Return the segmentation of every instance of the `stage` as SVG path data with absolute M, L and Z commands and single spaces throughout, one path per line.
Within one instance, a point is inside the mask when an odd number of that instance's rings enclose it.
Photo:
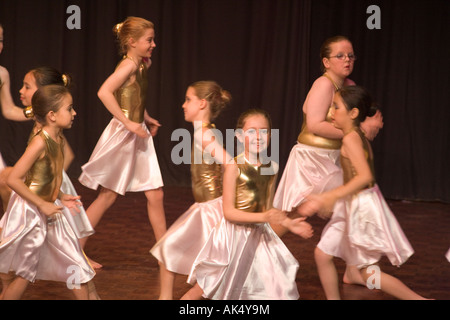
M 154 235 L 147 217 L 145 197 L 143 193 L 128 193 L 125 197 L 120 197 L 109 211 L 104 216 L 85 248 L 86 254 L 103 265 L 94 279 L 97 290 L 102 300 L 157 300 L 159 293 L 159 273 L 157 260 L 148 252 L 155 242 Z M 380 264 L 382 270 L 398 278 L 422 296 L 439 300 L 450 300 L 450 263 L 445 258 L 445 254 L 450 246 L 450 204 L 426 202 L 392 201 L 387 200 L 415 251 L 414 255 L 400 268 L 393 267 L 385 257 Z M 319 238 L 326 221 L 314 216 L 308 220 L 313 225 L 315 234 L 311 239 L 305 240 L 291 234 L 286 235 L 282 239 L 300 263 L 300 268 L 296 279 L 301 300 L 325 300 L 313 258 L 313 250 Z M 191 189 L 183 187 L 165 187 L 165 210 L 168 227 L 193 203 Z M 68 300 L 73 299 L 71 292 L 67 289 L 65 284 L 45 281 L 37 281 L 29 286 L 23 297 L 24 300 Z M 392 297 L 378 290 L 371 290 L 362 286 L 342 284 L 342 277 L 345 266 L 341 260 L 335 259 L 340 278 L 342 299 L 347 300 L 393 300 Z M 96 192 L 86 188 L 74 181 L 75 186 L 82 198 L 83 203 L 87 207 L 96 198 Z M 186 282 L 186 276 L 177 276 L 174 289 L 174 298 L 179 299 L 190 287 Z

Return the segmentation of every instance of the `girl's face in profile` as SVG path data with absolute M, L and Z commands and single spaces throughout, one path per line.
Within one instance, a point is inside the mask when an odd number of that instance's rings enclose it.
M 54 112 L 56 125 L 61 128 L 68 129 L 72 127 L 72 124 L 76 113 L 73 107 L 73 100 L 71 95 L 67 93 L 62 99 L 60 103 L 60 107 L 58 111 Z
M 353 111 L 348 110 L 340 94 L 338 92 L 334 97 L 332 106 L 331 111 L 331 117 L 333 125 L 337 128 L 343 130 L 353 126 L 353 119 L 351 115 Z
M 258 155 L 263 151 L 267 149 L 269 142 L 270 138 L 269 125 L 268 121 L 264 115 L 258 114 L 254 114 L 256 115 L 251 115 L 246 118 L 242 129 L 244 134 L 243 139 L 238 139 L 245 144 L 244 145 L 246 156 L 253 155 Z
M 30 72 L 25 75 L 23 82 L 23 87 L 19 90 L 20 96 L 20 101 L 21 99 L 23 105 L 26 106 L 31 106 L 32 99 L 33 95 L 37 90 L 38 89 L 35 78 L 33 74 L 33 73 Z
M 185 101 L 182 106 L 184 113 L 185 120 L 188 122 L 193 122 L 197 120 L 201 120 L 202 119 L 198 119 L 199 115 L 199 111 L 201 110 L 202 106 L 202 101 L 204 100 L 199 99 L 196 95 L 195 89 L 191 87 L 189 87 L 186 92 Z
M 156 45 L 154 40 L 155 34 L 154 29 L 146 29 L 143 34 L 135 43 L 136 53 L 142 58 L 151 58 L 153 49 L 157 46 Z

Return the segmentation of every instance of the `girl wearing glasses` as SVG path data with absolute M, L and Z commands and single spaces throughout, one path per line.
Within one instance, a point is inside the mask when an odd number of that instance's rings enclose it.
M 301 131 L 297 139 L 297 143 L 292 149 L 274 198 L 274 207 L 287 212 L 291 212 L 293 216 L 297 215 L 296 209 L 310 193 L 321 193 L 335 188 L 343 184 L 341 167 L 339 162 L 341 142 L 343 133 L 332 125 L 329 111 L 336 91 L 343 87 L 356 85 L 349 77 L 352 72 L 356 58 L 352 44 L 349 39 L 343 36 L 336 36 L 326 40 L 320 49 L 321 65 L 323 75 L 314 81 L 303 105 L 303 122 Z M 374 116 L 366 119 L 360 126 L 369 140 L 374 138 L 383 124 L 381 115 L 379 111 Z M 362 284 L 363 280 L 358 277 L 358 271 L 348 267 L 344 276 L 344 282 Z M 279 225 L 271 225 L 280 237 L 288 231 Z

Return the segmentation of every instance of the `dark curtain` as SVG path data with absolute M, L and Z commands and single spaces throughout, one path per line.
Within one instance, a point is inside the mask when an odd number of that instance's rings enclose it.
M 450 170 L 447 164 L 450 113 L 449 108 L 449 44 L 450 32 L 447 20 L 450 15 L 449 2 L 444 0 L 414 2 L 406 1 L 245 0 L 83 0 L 66 1 L 46 0 L 0 0 L 0 23 L 4 26 L 5 45 L 0 61 L 10 72 L 13 97 L 20 104 L 18 93 L 24 76 L 29 69 L 41 65 L 49 65 L 72 75 L 75 85 L 72 91 L 77 115 L 73 128 L 65 132 L 76 156 L 68 174 L 76 180 L 82 166 L 88 159 L 100 135 L 112 117 L 96 96 L 98 88 L 111 73 L 120 58 L 112 31 L 113 25 L 131 15 L 143 17 L 155 23 L 157 47 L 153 54 L 147 105 L 148 112 L 164 125 L 154 139 L 165 185 L 190 185 L 189 165 L 174 165 L 171 159 L 171 150 L 179 141 L 171 141 L 171 133 L 179 127 L 192 131 L 191 124 L 185 122 L 181 107 L 187 85 L 198 80 L 215 80 L 232 93 L 234 103 L 215 121 L 218 129 L 234 128 L 237 116 L 248 107 L 260 107 L 268 110 L 272 115 L 274 128 L 280 130 L 279 161 L 282 170 L 299 132 L 302 119 L 301 106 L 312 83 L 320 74 L 318 53 L 321 43 L 329 36 L 343 34 L 351 39 L 358 58 L 351 78 L 359 84 L 366 86 L 377 100 L 384 115 L 385 126 L 373 143 L 378 182 L 386 198 L 450 201 L 446 185 L 450 180 Z M 0 116 L 0 151 L 10 166 L 19 158 L 25 147 L 31 124 L 10 122 Z M 81 11 L 81 30 L 69 30 L 65 23 L 71 14 L 65 12 L 69 5 L 78 5 Z M 378 5 L 381 11 L 381 29 L 367 29 L 366 22 L 371 14 L 366 12 L 368 5 Z

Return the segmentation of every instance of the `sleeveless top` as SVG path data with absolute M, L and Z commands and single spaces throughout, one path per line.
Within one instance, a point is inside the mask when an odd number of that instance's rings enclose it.
M 270 168 L 271 164 L 265 164 L 258 166 L 251 164 L 245 159 L 243 153 L 235 158 L 239 171 L 239 175 L 236 181 L 236 193 L 235 208 L 247 212 L 262 212 L 270 209 L 272 206 L 273 195 L 277 174 L 275 173 L 268 175 L 261 174 L 261 169 L 265 167 Z
M 194 140 L 192 144 L 191 163 L 190 169 L 192 182 L 191 182 L 193 194 L 195 202 L 204 202 L 215 199 L 222 196 L 222 165 L 214 161 L 214 159 L 208 159 L 203 155 L 202 146 Z M 194 156 L 196 153 L 201 154 L 201 158 L 202 162 L 197 164 L 194 160 Z M 215 128 L 214 124 L 204 124 L 203 126 L 211 129 Z
M 113 93 L 118 103 L 126 117 L 130 120 L 134 122 L 140 123 L 144 121 L 145 104 L 145 100 L 147 91 L 148 84 L 147 75 L 147 71 L 145 65 L 141 62 L 136 73 L 135 80 L 131 83 L 118 89 Z M 135 61 L 125 55 L 119 64 L 125 59 L 129 59 Z
M 61 138 L 62 143 L 58 143 L 51 138 L 45 130 L 39 130 L 34 136 L 40 136 L 44 141 L 46 145 L 44 156 L 36 161 L 27 173 L 25 179 L 25 184 L 30 190 L 41 198 L 46 201 L 53 202 L 57 199 L 62 181 L 62 176 L 64 160 L 63 150 L 64 146 L 63 139 Z
M 319 136 L 309 131 L 307 127 L 306 116 L 303 112 L 303 121 L 301 131 L 298 137 L 297 141 L 303 144 L 321 148 L 329 149 L 333 149 L 335 150 L 340 148 L 343 142 L 339 139 L 332 139 Z M 325 120 L 331 124 L 331 108 L 330 106 Z M 336 83 L 325 73 L 324 76 L 330 80 L 333 84 L 335 88 L 335 93 L 339 88 Z
M 365 156 L 370 168 L 373 177 L 373 181 L 366 186 L 366 188 L 370 188 L 374 186 L 376 182 L 375 179 L 375 174 L 373 156 L 372 156 L 369 143 L 365 137 L 363 132 L 358 128 L 353 129 L 358 133 L 361 138 L 363 145 Z M 343 171 L 343 176 L 344 184 L 351 180 L 351 179 L 357 175 L 356 171 L 349 158 L 344 157 L 341 152 L 340 158 L 341 164 Z

